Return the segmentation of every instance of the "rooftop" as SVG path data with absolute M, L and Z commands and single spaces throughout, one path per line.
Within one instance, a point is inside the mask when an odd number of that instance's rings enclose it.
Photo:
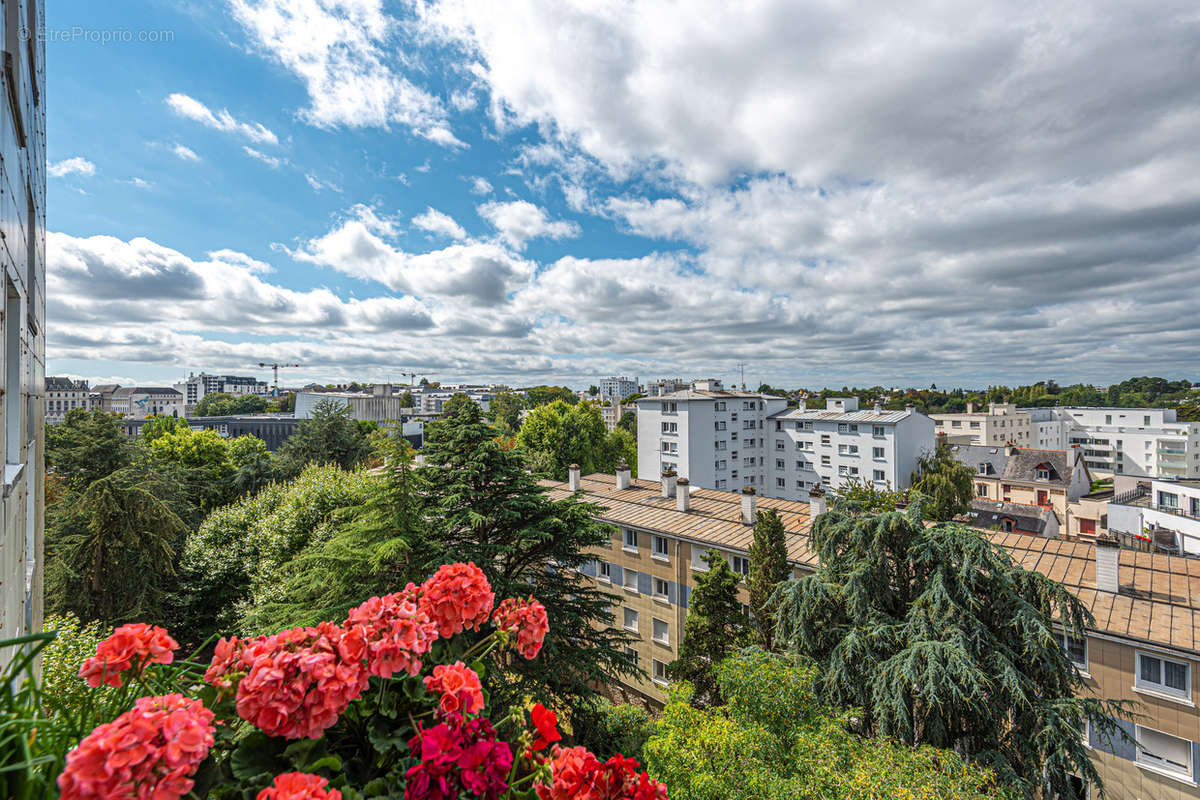
M 771 415 L 771 419 L 790 419 L 808 421 L 827 421 L 884 424 L 894 424 L 915 413 L 915 410 L 891 410 L 881 409 L 878 413 L 872 409 L 863 409 L 848 411 L 821 409 L 809 409 L 797 408 L 784 411 Z
M 1095 617 L 1094 631 L 1200 653 L 1200 560 L 1124 549 L 1119 553 L 1121 593 L 1113 594 L 1096 590 L 1094 544 L 1014 533 L 992 532 L 990 539 L 1008 550 L 1016 562 L 1060 582 L 1075 593 Z M 629 489 L 617 491 L 613 474 L 593 474 L 581 478 L 582 499 L 606 507 L 596 516 L 604 522 L 657 532 L 721 548 L 747 552 L 752 540 L 752 527 L 741 524 L 740 494 L 693 488 L 690 493 L 691 511 L 678 512 L 675 499 L 662 498 L 660 483 L 634 479 Z M 811 569 L 816 561 L 809 545 L 810 520 L 808 503 L 757 497 L 758 508 L 775 508 L 784 520 L 788 558 L 793 564 Z M 543 481 L 552 497 L 560 499 L 570 495 L 566 482 Z
M 651 402 L 656 402 L 664 400 L 727 399 L 731 398 L 744 399 L 784 399 L 770 395 L 738 390 L 705 390 L 687 389 L 651 397 L 639 398 L 636 403 Z

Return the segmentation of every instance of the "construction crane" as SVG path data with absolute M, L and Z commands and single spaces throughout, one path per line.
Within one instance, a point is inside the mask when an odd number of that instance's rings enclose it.
M 413 384 L 413 379 L 419 375 L 418 373 L 404 372 L 400 372 L 401 377 L 406 377 L 406 376 L 410 378 L 410 386 L 414 385 Z
M 274 377 L 273 386 L 273 397 L 279 397 L 279 389 L 278 376 L 280 368 L 289 368 L 303 366 L 299 364 L 289 363 L 270 363 L 260 362 L 256 365 L 261 368 L 272 368 Z

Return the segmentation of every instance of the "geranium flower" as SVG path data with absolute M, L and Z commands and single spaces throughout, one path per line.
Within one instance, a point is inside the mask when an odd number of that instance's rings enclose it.
M 446 721 L 430 729 L 418 728 L 418 732 L 409 743 L 410 752 L 420 758 L 420 762 L 405 773 L 406 783 L 405 800 L 457 800 L 465 792 L 485 800 L 497 800 L 508 789 L 507 776 L 513 762 L 512 750 L 507 743 L 498 740 L 490 721 L 482 718 L 466 719 L 459 713 L 448 715 Z
M 531 720 L 537 732 L 537 736 L 531 745 L 531 749 L 536 752 L 542 750 L 554 742 L 560 741 L 562 737 L 557 728 L 557 716 L 555 712 L 547 709 L 541 704 L 537 702 L 531 710 Z
M 275 777 L 271 787 L 264 788 L 258 794 L 255 800 L 341 800 L 343 794 L 337 789 L 325 789 L 329 781 L 318 775 L 299 772 L 283 773 Z
M 448 637 L 461 632 L 465 629 L 477 629 L 486 622 L 493 607 L 495 596 L 483 571 L 472 563 L 443 565 L 422 585 L 419 595 L 419 606 L 437 626 L 440 637 Z
M 637 773 L 638 761 L 617 755 L 602 763 L 589 751 L 582 747 L 565 748 L 555 745 L 551 762 L 551 784 L 537 784 L 535 788 L 540 800 L 667 800 L 666 785 L 651 779 L 644 773 Z
M 142 623 L 133 623 L 117 627 L 111 635 L 97 646 L 96 655 L 85 660 L 82 665 L 79 674 L 94 689 L 103 683 L 116 687 L 122 686 L 122 673 L 132 669 L 134 675 L 140 675 L 146 666 L 153 663 L 170 664 L 173 660 L 173 653 L 179 646 L 163 628 Z
M 515 636 L 515 646 L 524 658 L 531 660 L 537 656 L 549 631 L 548 617 L 544 606 L 531 597 L 527 600 L 506 599 L 500 603 L 493 615 L 493 620 L 497 627 Z
M 396 671 L 416 675 L 421 669 L 421 656 L 428 653 L 438 635 L 438 627 L 418 605 L 416 599 L 418 589 L 411 582 L 404 591 L 370 599 L 351 611 L 344 625 L 346 629 L 360 632 L 366 644 L 368 672 L 373 675 L 389 679 Z
M 483 710 L 484 704 L 481 682 L 477 673 L 459 660 L 451 665 L 438 665 L 434 667 L 433 674 L 424 678 L 424 684 L 427 691 L 441 694 L 439 706 L 443 714 L 459 713 L 472 714 Z
M 156 800 L 176 800 L 190 792 L 194 784 L 191 777 L 214 743 L 213 714 L 198 701 L 176 694 L 139 698 L 131 710 L 96 728 L 67 755 L 66 765 L 57 782 L 63 800 L 79 800 L 95 798 L 152 798 Z
M 243 672 L 241 658 L 243 643 L 236 637 L 225 638 L 221 637 L 214 649 L 214 656 L 204 675 L 205 681 L 219 688 L 227 690 L 233 687 L 238 672 Z

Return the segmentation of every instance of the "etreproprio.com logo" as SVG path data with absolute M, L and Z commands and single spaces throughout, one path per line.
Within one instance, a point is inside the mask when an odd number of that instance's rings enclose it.
M 153 30 L 147 29 L 103 28 L 89 28 L 82 26 L 74 26 L 66 28 L 45 28 L 37 32 L 39 41 L 46 43 L 81 43 L 105 45 L 110 44 L 149 43 L 169 43 L 174 41 L 175 31 L 169 29 Z M 27 40 L 31 38 L 29 28 L 21 28 L 19 33 L 22 39 Z

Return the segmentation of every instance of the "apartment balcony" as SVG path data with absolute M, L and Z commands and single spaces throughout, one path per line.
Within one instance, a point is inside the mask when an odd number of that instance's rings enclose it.
M 1156 452 L 1160 456 L 1173 456 L 1186 457 L 1186 450 L 1184 449 L 1169 448 L 1159 447 Z
M 1186 470 L 1187 464 L 1185 457 L 1164 457 L 1160 456 L 1157 461 L 1157 465 L 1161 469 L 1182 470 Z

